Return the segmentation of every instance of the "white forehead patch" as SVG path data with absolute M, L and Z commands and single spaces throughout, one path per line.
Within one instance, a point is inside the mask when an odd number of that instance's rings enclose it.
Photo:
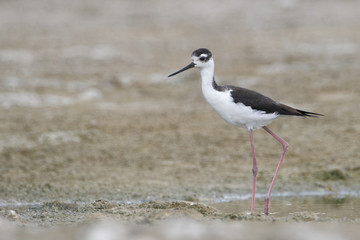
M 198 61 L 207 62 L 209 59 L 209 54 L 206 53 L 202 53 L 202 54 L 198 56 L 194 55 L 190 58 L 194 61 Z

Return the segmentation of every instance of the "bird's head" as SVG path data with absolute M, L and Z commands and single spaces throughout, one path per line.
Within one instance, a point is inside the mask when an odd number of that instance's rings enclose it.
M 200 69 L 201 70 L 207 68 L 214 68 L 214 61 L 212 55 L 212 54 L 208 49 L 204 48 L 199 48 L 192 53 L 191 58 L 192 62 L 188 65 L 176 72 L 167 76 L 169 77 L 173 76 L 184 71 L 195 67 Z

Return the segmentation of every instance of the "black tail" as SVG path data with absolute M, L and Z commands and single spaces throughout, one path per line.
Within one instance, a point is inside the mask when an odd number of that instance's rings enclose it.
M 301 114 L 301 116 L 306 117 L 313 117 L 318 118 L 320 116 L 324 116 L 324 115 L 316 113 L 304 111 L 302 110 L 297 109 L 295 110 Z

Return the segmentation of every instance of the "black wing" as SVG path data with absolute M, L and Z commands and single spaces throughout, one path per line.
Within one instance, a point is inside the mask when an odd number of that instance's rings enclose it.
M 250 107 L 255 110 L 263 111 L 267 113 L 277 113 L 281 115 L 288 115 L 308 117 L 313 117 L 322 116 L 322 114 L 314 113 L 301 110 L 293 108 L 275 101 L 270 98 L 259 93 L 245 88 L 237 87 L 229 85 L 221 86 L 222 87 L 231 90 L 231 95 L 235 103 L 242 103 L 245 105 Z

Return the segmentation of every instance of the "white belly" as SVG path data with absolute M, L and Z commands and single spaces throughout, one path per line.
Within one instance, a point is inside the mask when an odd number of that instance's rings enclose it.
M 218 91 L 212 88 L 203 88 L 203 93 L 206 100 L 211 106 L 224 120 L 233 125 L 251 130 L 256 129 L 272 123 L 270 122 L 279 116 L 277 113 L 267 114 L 263 111 L 254 110 L 250 107 L 246 106 L 241 103 L 235 103 L 232 98 L 231 91 L 226 91 L 224 92 Z

